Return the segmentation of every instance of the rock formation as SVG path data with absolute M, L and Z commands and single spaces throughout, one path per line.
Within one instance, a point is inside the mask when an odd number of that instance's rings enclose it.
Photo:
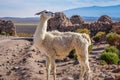
M 56 30 L 56 29 L 60 31 L 64 30 L 64 27 L 71 26 L 72 26 L 72 24 L 69 19 L 68 19 L 64 13 L 58 12 L 56 14 L 55 12 L 55 17 L 50 19 L 48 22 L 48 30 Z
M 72 23 L 73 24 L 79 24 L 79 25 L 84 23 L 84 20 L 78 15 L 73 15 L 70 19 L 70 20 Z
M 0 21 L 0 34 L 9 35 L 16 35 L 16 28 L 13 23 L 12 21 L 8 20 L 9 21 L 1 20 Z
M 108 23 L 112 23 L 112 21 L 111 17 L 110 17 L 107 15 L 102 15 L 98 20 L 98 22 L 103 22 Z
M 103 15 L 98 19 L 99 20 L 91 23 L 84 23 L 84 21 L 81 17 L 77 15 L 73 15 L 70 19 L 66 17 L 67 16 L 63 13 L 57 12 L 59 13 L 55 13 L 55 17 L 49 20 L 48 23 L 48 30 L 52 31 L 51 30 L 67 31 L 77 31 L 75 30 L 79 28 L 81 29 L 86 28 L 90 30 L 91 32 L 91 36 L 93 36 L 98 32 L 100 31 L 108 33 L 112 28 L 113 33 L 114 32 L 120 33 L 120 25 L 119 27 L 120 23 L 119 22 L 117 23 L 113 23 L 111 18 L 110 17 L 106 15 Z
M 116 22 L 112 24 L 112 30 L 110 31 L 115 32 L 119 34 L 120 34 L 120 22 Z

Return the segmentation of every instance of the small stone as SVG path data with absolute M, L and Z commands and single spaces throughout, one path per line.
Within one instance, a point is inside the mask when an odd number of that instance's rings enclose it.
M 62 73 L 58 73 L 55 75 L 62 75 Z
M 106 80 L 114 80 L 116 79 L 111 76 L 107 76 L 103 79 Z
M 75 80 L 71 77 L 66 77 L 61 80 Z
M 1 78 L 3 76 L 1 75 L 0 75 Z
M 8 77 L 11 73 L 11 71 L 8 71 L 6 74 Z
M 120 80 L 120 75 L 115 75 L 115 79 L 117 80 Z
M 14 66 L 11 70 L 17 71 L 19 68 L 17 65 L 15 68 Z
M 39 74 L 44 74 L 43 71 L 39 71 Z
M 99 77 L 105 77 L 106 75 L 107 74 L 101 73 L 100 73 Z
M 70 60 L 67 56 L 63 61 L 66 62 Z
M 111 72 L 116 73 L 120 73 L 120 68 L 116 69 Z

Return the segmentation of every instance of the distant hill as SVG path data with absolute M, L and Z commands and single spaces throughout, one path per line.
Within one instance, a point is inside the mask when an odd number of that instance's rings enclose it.
M 103 6 L 105 7 L 96 6 L 86 7 L 80 8 L 76 8 L 63 11 L 68 17 L 73 16 L 71 15 L 76 15 L 76 14 L 81 16 L 84 17 L 84 16 L 87 17 L 100 17 L 102 15 L 109 15 L 107 16 L 118 18 L 119 17 L 120 19 L 120 5 L 115 5 L 117 6 Z
M 27 23 L 25 24 L 29 23 L 34 24 L 38 23 L 39 19 L 39 17 L 29 17 L 25 18 L 13 17 L 1 17 L 0 19 L 7 20 L 12 20 L 14 23 L 19 24 L 23 23 L 21 24 L 25 23 L 23 24 Z

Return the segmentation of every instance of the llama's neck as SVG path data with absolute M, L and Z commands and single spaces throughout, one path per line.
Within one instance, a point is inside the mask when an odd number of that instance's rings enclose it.
M 41 16 L 39 24 L 35 32 L 34 37 L 35 42 L 36 40 L 40 42 L 42 42 L 44 40 L 46 32 L 47 27 L 47 23 L 48 19 L 45 19 L 45 18 Z

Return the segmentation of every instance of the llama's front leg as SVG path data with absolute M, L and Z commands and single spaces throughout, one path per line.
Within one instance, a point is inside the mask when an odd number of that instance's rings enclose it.
M 51 63 L 52 63 L 52 67 L 54 80 L 56 80 L 56 67 L 55 62 L 55 58 L 52 58 Z
M 50 80 L 50 76 L 51 66 L 51 62 L 49 57 L 47 57 L 46 60 L 46 66 L 47 76 L 47 80 Z

